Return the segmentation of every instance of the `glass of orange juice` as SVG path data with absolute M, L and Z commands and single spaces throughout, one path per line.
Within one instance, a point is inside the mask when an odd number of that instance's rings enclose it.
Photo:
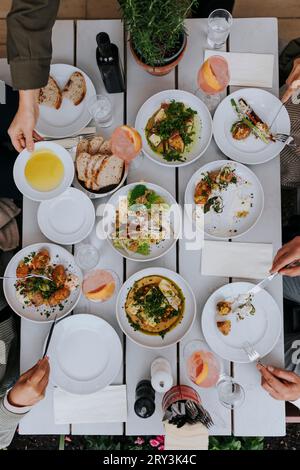
M 220 376 L 220 362 L 213 352 L 209 350 L 206 344 L 200 340 L 194 340 L 186 344 L 183 352 L 186 363 L 186 372 L 189 379 L 197 386 L 205 388 L 210 388 L 216 385 Z
M 219 55 L 215 55 L 208 58 L 201 66 L 198 72 L 197 81 L 198 88 L 195 93 L 207 106 L 210 112 L 214 112 L 222 98 L 222 94 L 228 86 L 230 79 L 228 63 L 225 58 Z

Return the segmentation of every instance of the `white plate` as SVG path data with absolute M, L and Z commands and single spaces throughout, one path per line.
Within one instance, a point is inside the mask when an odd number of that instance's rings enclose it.
M 37 215 L 39 227 L 46 237 L 56 243 L 64 245 L 79 243 L 89 235 L 93 228 L 95 221 L 95 211 L 92 201 L 81 191 L 74 188 L 69 188 L 59 196 L 50 200 L 42 202 L 39 207 Z
M 278 305 L 270 294 L 264 290 L 257 294 L 252 302 L 256 309 L 255 314 L 239 321 L 236 320 L 235 316 L 229 316 L 217 317 L 221 320 L 231 319 L 231 332 L 225 337 L 218 329 L 216 323 L 217 314 L 216 311 L 216 303 L 222 300 L 236 298 L 241 294 L 245 293 L 255 285 L 247 282 L 237 282 L 222 286 L 210 296 L 205 305 L 202 314 L 202 330 L 206 340 L 212 350 L 220 356 L 227 360 L 240 363 L 245 363 L 250 362 L 248 357 L 242 348 L 242 346 L 246 341 L 253 345 L 262 358 L 273 349 L 277 342 L 282 329 L 282 323 L 281 314 Z
M 267 162 L 278 155 L 284 147 L 283 143 L 277 141 L 266 144 L 260 139 L 255 138 L 252 134 L 246 139 L 240 141 L 233 139 L 230 131 L 232 124 L 238 120 L 237 115 L 232 106 L 230 101 L 232 97 L 237 102 L 240 98 L 244 98 L 258 116 L 266 123 L 270 125 L 282 104 L 279 99 L 272 94 L 262 89 L 250 88 L 245 88 L 232 93 L 223 100 L 218 107 L 214 115 L 213 124 L 213 132 L 216 143 L 223 153 L 233 160 L 246 164 L 258 164 Z M 272 127 L 272 132 L 290 134 L 290 121 L 288 113 L 285 107 L 282 108 Z
M 135 127 L 139 132 L 142 138 L 143 151 L 150 159 L 159 164 L 165 166 L 181 167 L 190 164 L 199 158 L 207 149 L 211 140 L 212 134 L 212 118 L 205 104 L 196 96 L 188 92 L 181 90 L 167 90 L 158 93 L 149 98 L 142 106 L 138 112 L 135 123 Z M 152 150 L 147 141 L 145 133 L 145 128 L 149 119 L 153 114 L 157 110 L 160 108 L 161 103 L 173 100 L 179 101 L 190 107 L 198 113 L 197 115 L 199 127 L 195 136 L 195 141 L 190 148 L 186 155 L 186 160 L 183 162 L 168 162 L 161 156 Z
M 143 181 L 141 182 L 132 183 L 119 189 L 109 200 L 104 210 L 103 227 L 108 235 L 107 239 L 113 249 L 126 258 L 135 261 L 152 261 L 159 258 L 167 253 L 175 244 L 180 235 L 181 225 L 181 211 L 174 197 L 167 191 L 163 188 L 157 185 Z M 127 196 L 130 191 L 139 184 L 142 184 L 154 191 L 163 198 L 169 206 L 173 206 L 170 212 L 170 231 L 171 237 L 162 241 L 157 245 L 153 244 L 151 247 L 151 252 L 147 256 L 132 252 L 120 249 L 114 246 L 111 236 L 112 231 L 114 230 L 115 220 L 115 208 L 118 208 L 119 204 L 119 198 L 122 197 Z
M 53 383 L 68 392 L 76 394 L 90 394 L 102 389 L 112 383 L 119 371 L 122 363 L 122 349 L 119 337 L 115 330 L 108 323 L 102 319 L 93 315 L 85 314 L 76 314 L 69 317 L 60 322 L 55 326 L 48 350 L 48 354 L 51 364 L 50 378 Z
M 247 167 L 239 163 L 226 160 L 218 160 L 205 165 L 195 172 L 187 185 L 185 195 L 185 203 L 192 207 L 193 215 L 196 207 L 194 200 L 194 194 L 197 184 L 202 178 L 203 173 L 220 170 L 225 165 L 236 170 L 236 175 L 242 178 L 244 184 L 237 186 L 233 184 L 228 186 L 226 190 L 222 191 L 222 195 L 224 206 L 223 212 L 219 214 L 212 210 L 204 215 L 204 232 L 213 237 L 221 239 L 235 238 L 244 234 L 252 228 L 258 221 L 262 213 L 264 205 L 264 193 L 260 182 L 254 173 Z M 249 211 L 248 217 L 243 218 L 238 218 L 234 216 L 236 210 L 243 210 L 240 200 L 244 201 L 248 204 Z M 249 207 L 250 201 L 253 206 Z M 188 214 L 192 214 L 189 209 Z
M 68 273 L 76 275 L 78 278 L 78 287 L 73 291 L 69 297 L 63 304 L 63 308 L 61 310 L 58 305 L 56 308 L 51 309 L 51 313 L 48 318 L 44 313 L 47 308 L 42 306 L 39 308 L 32 306 L 24 308 L 22 304 L 17 299 L 14 279 L 5 279 L 3 282 L 4 293 L 7 301 L 13 311 L 23 318 L 36 322 L 49 322 L 53 321 L 57 314 L 58 319 L 67 315 L 76 305 L 79 300 L 81 294 L 82 274 L 79 268 L 75 263 L 73 255 L 63 247 L 49 243 L 37 243 L 28 246 L 19 251 L 10 261 L 5 270 L 5 276 L 16 276 L 16 270 L 19 263 L 26 256 L 33 252 L 37 252 L 44 248 L 48 250 L 50 255 L 50 262 L 56 264 L 62 264 L 68 269 Z
M 44 105 L 39 105 L 40 113 L 36 128 L 37 132 L 48 137 L 61 138 L 70 136 L 80 132 L 91 120 L 91 116 L 88 110 L 87 101 L 94 95 L 96 95 L 96 90 L 91 80 L 87 75 L 87 74 L 78 68 L 67 64 L 52 64 L 50 70 L 50 74 L 62 89 L 65 85 L 73 72 L 77 71 L 82 73 L 85 79 L 87 89 L 85 98 L 83 100 L 79 105 L 75 106 L 69 99 L 63 98 L 61 106 L 58 110 Z
M 194 294 L 188 283 L 177 273 L 168 269 L 157 267 L 151 267 L 140 271 L 132 275 L 122 286 L 117 299 L 116 308 L 117 319 L 121 328 L 128 338 L 129 338 L 134 342 L 144 347 L 156 349 L 168 347 L 179 342 L 190 330 L 194 322 L 196 315 L 196 302 Z M 150 276 L 151 275 L 156 275 L 165 277 L 176 283 L 181 290 L 185 299 L 185 308 L 183 317 L 181 322 L 167 333 L 164 338 L 154 335 L 145 334 L 139 331 L 135 331 L 128 321 L 125 309 L 125 304 L 128 292 L 136 281 L 146 276 Z
M 48 149 L 55 153 L 56 155 L 61 161 L 64 167 L 64 175 L 62 181 L 58 187 L 50 191 L 39 191 L 34 189 L 27 181 L 25 174 L 25 168 L 28 161 L 32 154 L 26 149 L 21 152 L 16 159 L 13 170 L 13 174 L 15 183 L 21 193 L 28 198 L 35 201 L 41 201 L 50 199 L 58 196 L 71 186 L 74 176 L 74 164 L 71 156 L 68 151 L 58 144 L 51 142 L 40 142 L 35 144 L 35 151 L 44 149 Z

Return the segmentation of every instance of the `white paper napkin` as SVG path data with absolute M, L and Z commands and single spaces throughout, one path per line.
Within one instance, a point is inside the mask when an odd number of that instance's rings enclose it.
M 269 270 L 272 264 L 273 254 L 273 248 L 272 244 L 249 243 L 230 242 L 210 241 L 205 241 L 202 251 L 201 272 L 204 275 L 211 275 L 229 277 L 237 277 L 251 279 L 263 279 L 269 275 Z
M 167 422 L 164 423 L 165 431 L 165 450 L 207 450 L 209 441 L 208 432 L 207 428 L 201 423 L 197 423 L 192 425 L 188 424 L 184 425 L 182 428 L 178 428 L 174 425 Z
M 86 395 L 74 395 L 57 388 L 54 391 L 54 416 L 56 424 L 98 423 L 111 422 L 127 422 L 127 408 L 126 385 L 113 385 L 106 388 L 95 393 Z
M 274 54 L 235 53 L 231 52 L 225 52 L 206 50 L 205 53 L 205 59 L 213 55 L 221 55 L 226 59 L 229 65 L 230 77 L 229 85 L 243 86 L 258 87 L 271 88 L 273 83 Z

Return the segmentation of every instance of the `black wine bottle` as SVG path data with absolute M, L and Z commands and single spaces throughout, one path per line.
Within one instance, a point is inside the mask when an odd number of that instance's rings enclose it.
M 110 39 L 108 34 L 104 32 L 97 33 L 96 39 L 97 43 L 96 56 L 97 63 L 102 77 L 105 88 L 108 93 L 119 93 L 125 91 L 125 84 L 123 68 L 120 60 L 118 47 L 114 44 L 110 42 Z

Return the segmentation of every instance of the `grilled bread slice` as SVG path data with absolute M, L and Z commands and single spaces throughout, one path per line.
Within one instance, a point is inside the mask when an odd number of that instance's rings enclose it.
M 104 141 L 104 138 L 101 136 L 95 136 L 89 141 L 88 152 L 92 155 L 98 154 L 100 153 L 100 149 Z
M 63 97 L 68 99 L 72 101 L 75 106 L 79 105 L 83 100 L 85 96 L 87 91 L 85 79 L 81 72 L 75 71 L 77 72 L 73 72 L 65 86 L 63 90 Z
M 100 148 L 100 153 L 106 155 L 112 155 L 111 145 L 111 141 L 109 140 L 107 140 L 103 142 Z
M 76 153 L 76 157 L 81 153 L 86 152 L 84 153 L 88 153 L 89 145 L 89 141 L 86 139 L 81 139 L 77 146 Z
M 100 171 L 97 176 L 96 183 L 98 190 L 99 190 L 108 186 L 120 184 L 119 183 L 121 179 L 124 167 L 124 161 L 117 157 L 113 155 L 111 156 L 106 156 L 106 157 L 102 164 Z
M 59 109 L 61 105 L 62 101 L 62 93 L 55 79 L 51 76 L 49 76 L 49 78 L 48 82 L 46 86 L 40 89 L 38 101 L 40 105 L 44 105 L 55 109 Z

